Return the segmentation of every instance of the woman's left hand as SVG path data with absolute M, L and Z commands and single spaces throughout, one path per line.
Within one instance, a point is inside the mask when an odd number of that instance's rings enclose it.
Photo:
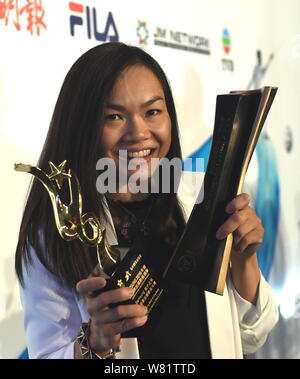
M 250 196 L 244 193 L 239 195 L 227 204 L 226 211 L 230 216 L 219 228 L 216 234 L 217 239 L 224 239 L 231 233 L 233 233 L 233 251 L 240 253 L 246 258 L 251 256 L 256 252 L 263 241 L 264 231 L 261 221 L 254 210 L 249 206 L 250 200 Z

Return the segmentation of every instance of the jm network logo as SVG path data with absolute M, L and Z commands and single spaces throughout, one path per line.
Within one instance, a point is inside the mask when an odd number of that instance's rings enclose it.
M 138 21 L 138 25 L 136 29 L 136 33 L 139 39 L 139 44 L 142 45 L 147 45 L 147 43 L 149 36 L 149 31 L 147 27 L 147 25 L 145 21 Z
M 100 30 L 98 23 L 98 15 L 97 11 L 95 7 L 83 6 L 82 4 L 75 2 L 69 2 L 69 10 L 73 13 L 70 17 L 70 32 L 72 36 L 75 36 L 76 31 L 80 28 L 85 28 L 86 30 L 87 36 L 90 40 L 93 36 L 97 41 L 102 41 L 119 42 L 119 36 L 113 16 L 112 12 L 109 12 L 106 18 L 106 22 Z

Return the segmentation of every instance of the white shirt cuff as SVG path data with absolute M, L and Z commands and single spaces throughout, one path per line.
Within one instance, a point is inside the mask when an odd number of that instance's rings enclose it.
M 239 321 L 244 324 L 250 326 L 254 325 L 260 317 L 262 313 L 261 307 L 260 294 L 258 297 L 256 306 L 241 297 L 235 288 L 234 289 L 234 294 L 238 310 L 239 310 L 238 315 L 239 313 Z M 260 292 L 260 287 L 259 289 L 259 294 Z

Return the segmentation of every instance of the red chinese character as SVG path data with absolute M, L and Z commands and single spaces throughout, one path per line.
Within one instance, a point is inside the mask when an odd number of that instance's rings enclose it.
M 25 11 L 27 14 L 27 30 L 30 31 L 31 35 L 34 33 L 34 29 L 35 29 L 38 36 L 40 35 L 40 29 L 41 25 L 44 29 L 48 29 L 47 28 L 43 20 L 45 13 L 45 11 L 42 5 L 42 0 L 26 0 L 27 4 L 22 8 L 20 9 L 19 14 L 22 15 Z
M 20 31 L 21 27 L 19 21 L 19 19 L 18 0 L 3 0 L 5 1 L 0 1 L 0 20 L 3 19 L 5 20 L 5 25 L 7 26 L 9 21 L 9 17 L 11 12 L 14 11 L 15 15 L 15 20 L 14 18 L 13 22 L 17 30 Z

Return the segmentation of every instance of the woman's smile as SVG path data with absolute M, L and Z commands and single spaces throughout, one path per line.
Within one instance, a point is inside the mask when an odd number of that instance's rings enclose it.
M 101 143 L 102 147 L 102 155 L 113 159 L 117 167 L 126 160 L 126 168 L 129 175 L 136 171 L 139 165 L 148 164 L 148 173 L 144 174 L 149 178 L 151 174 L 151 159 L 156 158 L 160 159 L 166 156 L 169 150 L 171 143 L 171 121 L 167 109 L 163 89 L 160 82 L 154 73 L 144 65 L 138 64 L 128 68 L 123 71 L 117 80 L 109 97 L 107 103 Z

